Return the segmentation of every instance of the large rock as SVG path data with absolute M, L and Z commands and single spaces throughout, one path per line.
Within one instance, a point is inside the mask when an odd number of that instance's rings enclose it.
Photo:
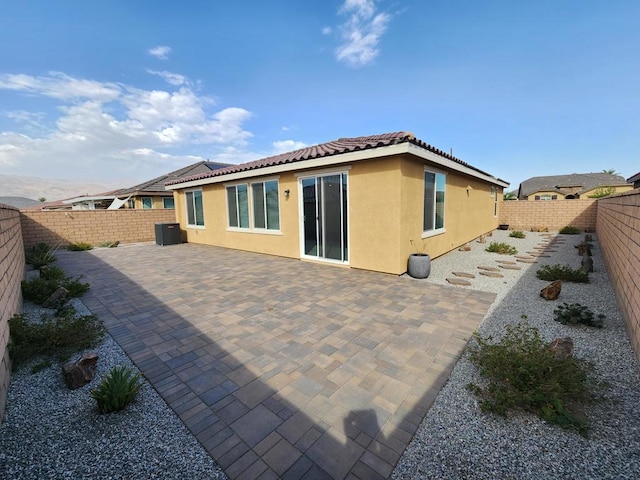
M 95 372 L 98 359 L 98 355 L 94 353 L 85 353 L 80 359 L 75 362 L 70 362 L 64 365 L 63 366 L 63 372 L 67 386 L 71 389 L 77 389 L 87 384 L 93 379 Z
M 69 293 L 67 289 L 63 287 L 58 287 L 43 304 L 43 308 L 53 308 L 57 307 L 63 303 L 67 297 L 68 293 Z
M 581 263 L 581 268 L 584 272 L 589 273 L 593 272 L 593 258 L 587 255 L 583 255 Z
M 545 287 L 540 291 L 540 296 L 547 300 L 556 300 L 559 296 L 561 292 L 561 288 L 562 284 L 560 280 L 557 280 Z
M 549 349 L 554 353 L 555 358 L 559 360 L 568 358 L 573 357 L 574 353 L 574 345 L 573 341 L 571 337 L 558 337 L 553 340 L 549 345 Z

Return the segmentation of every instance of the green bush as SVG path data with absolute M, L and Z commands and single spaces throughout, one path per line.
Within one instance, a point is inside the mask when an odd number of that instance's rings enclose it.
M 9 320 L 11 339 L 9 346 L 9 353 L 15 368 L 28 361 L 37 357 L 55 357 L 59 360 L 64 360 L 77 351 L 96 346 L 103 337 L 105 332 L 102 324 L 95 315 L 78 316 L 76 311 L 71 307 L 66 307 L 57 312 L 56 316 L 43 316 L 40 322 L 29 322 L 24 315 L 16 315 Z
M 588 273 L 580 269 L 574 269 L 567 265 L 553 264 L 555 265 L 546 265 L 542 267 L 536 272 L 536 276 L 541 280 L 552 281 L 560 280 L 577 283 L 588 283 L 589 281 Z
M 39 269 L 56 261 L 55 251 L 57 251 L 57 247 L 51 247 L 44 243 L 40 243 L 30 248 L 25 255 L 25 259 L 26 263 L 31 265 L 35 268 Z
M 564 303 L 554 310 L 554 320 L 564 324 L 576 324 L 580 323 L 598 328 L 603 328 L 603 321 L 606 316 L 604 314 L 600 314 L 595 317 L 593 313 L 589 308 L 578 303 L 569 304 Z
M 524 239 L 526 236 L 526 234 L 522 231 L 515 230 L 510 233 L 509 237 L 521 239 Z
M 62 281 L 66 278 L 65 275 L 64 270 L 60 267 L 53 265 L 45 265 L 40 270 L 40 278 L 44 280 L 57 281 Z
M 44 273 L 44 278 L 35 278 L 28 280 L 22 281 L 22 290 L 24 298 L 37 304 L 41 305 L 56 291 L 58 287 L 65 287 L 68 291 L 68 298 L 78 297 L 85 293 L 89 288 L 89 284 L 81 282 L 81 276 L 74 279 L 70 277 L 58 277 L 58 272 L 56 269 L 55 274 L 51 279 L 47 278 L 48 273 Z M 48 268 L 42 270 L 50 270 Z
M 119 411 L 123 409 L 131 402 L 135 399 L 141 386 L 139 380 L 141 375 L 124 366 L 113 367 L 103 379 L 98 387 L 91 391 L 91 395 L 97 402 L 100 413 L 109 413 Z
M 557 358 L 542 339 L 537 329 L 521 322 L 514 326 L 506 326 L 506 333 L 500 341 L 494 343 L 492 337 L 484 338 L 475 333 L 469 348 L 471 362 L 479 368 L 480 372 L 488 381 L 485 387 L 469 383 L 468 388 L 479 397 L 482 410 L 502 415 L 513 409 L 520 409 L 538 416 L 546 421 L 577 432 L 584 436 L 588 433 L 589 423 L 582 410 L 585 403 L 595 400 L 596 391 L 603 387 L 592 379 L 593 365 L 574 357 Z
M 489 246 L 485 250 L 488 252 L 492 252 L 502 254 L 514 255 L 518 252 L 516 248 L 506 243 L 502 242 L 501 243 L 495 242 L 491 242 Z
M 93 247 L 91 244 L 84 242 L 76 242 L 78 243 L 74 243 L 67 246 L 67 250 L 72 251 L 85 251 L 93 249 Z
M 578 234 L 580 233 L 580 229 L 576 227 L 570 226 L 566 226 L 559 230 L 560 235 L 561 234 L 565 234 L 570 235 Z

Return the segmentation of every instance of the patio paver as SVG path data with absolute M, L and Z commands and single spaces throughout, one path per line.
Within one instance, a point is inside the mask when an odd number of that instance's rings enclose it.
M 82 301 L 104 321 L 106 328 L 209 453 L 231 478 L 387 478 L 448 376 L 464 346 L 494 300 L 494 294 L 448 287 L 396 276 L 194 244 L 161 247 L 149 244 L 60 254 L 58 261 L 69 275 L 81 275 L 92 285 Z

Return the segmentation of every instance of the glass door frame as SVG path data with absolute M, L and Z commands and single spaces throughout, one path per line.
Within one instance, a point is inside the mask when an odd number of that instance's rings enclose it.
M 300 246 L 300 258 L 343 265 L 349 265 L 350 252 L 350 232 L 349 209 L 350 204 L 349 193 L 349 179 L 348 172 L 349 168 L 345 169 L 333 170 L 327 170 L 305 173 L 295 174 L 298 180 L 299 198 L 299 224 Z M 347 253 L 347 260 L 340 260 L 328 258 L 318 255 L 309 255 L 305 253 L 305 216 L 304 193 L 303 181 L 313 179 L 317 188 L 319 179 L 320 181 L 322 178 L 339 175 L 342 183 L 342 174 L 346 179 L 346 212 L 344 208 L 344 201 L 342 202 L 343 208 L 341 219 L 341 238 L 344 239 L 345 219 L 346 221 L 346 244 L 342 241 L 342 256 Z M 318 196 L 316 190 L 316 204 L 318 209 L 317 200 Z

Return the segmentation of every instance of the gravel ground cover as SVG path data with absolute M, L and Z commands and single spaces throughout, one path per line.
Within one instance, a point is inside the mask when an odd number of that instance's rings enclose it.
M 593 363 L 599 379 L 609 383 L 605 401 L 592 406 L 588 412 L 592 425 L 588 439 L 523 413 L 511 414 L 506 418 L 481 412 L 475 396 L 465 388 L 468 383 L 481 381 L 476 369 L 463 355 L 392 474 L 392 479 L 640 479 L 640 370 L 634 355 L 596 242 L 593 252 L 594 270 L 587 285 L 563 282 L 561 295 L 557 301 L 546 301 L 539 296 L 539 291 L 550 282 L 537 279 L 535 272 L 541 265 L 561 263 L 579 268 L 581 260 L 574 247 L 585 235 L 559 235 L 558 239 L 565 242 L 554 246 L 549 258 L 539 258 L 528 268 L 506 272 L 504 278 L 475 278 L 470 288 L 495 292 L 499 296 L 478 331 L 484 336 L 502 337 L 505 324 L 516 324 L 524 314 L 530 325 L 537 327 L 547 341 L 563 336 L 573 337 L 576 355 Z M 505 241 L 523 251 L 529 250 L 546 239 L 541 234 L 528 232 L 525 239 L 508 238 L 508 232 L 495 231 L 485 244 L 472 243 L 472 252 L 456 251 L 432 262 L 432 273 L 428 281 L 445 284 L 453 269 L 471 272 L 479 265 L 494 265 L 499 256 L 483 251 L 490 241 Z M 564 302 L 585 304 L 596 314 L 606 314 L 604 329 L 563 325 L 553 320 L 553 309 Z
M 226 478 L 222 471 L 152 387 L 145 380 L 136 400 L 121 412 L 102 415 L 98 413 L 95 400 L 90 396 L 90 391 L 113 366 L 125 365 L 137 371 L 130 360 L 113 339 L 107 334 L 103 343 L 93 351 L 99 355 L 98 367 L 94 379 L 88 385 L 76 390 L 70 390 L 66 387 L 60 367 L 56 365 L 32 375 L 30 365 L 25 365 L 12 374 L 5 415 L 0 430 L 0 478 L 5 479 L 219 479 Z M 37 318 L 47 310 L 25 303 L 25 312 L 33 318 Z M 91 314 L 80 301 L 71 300 L 80 314 Z

